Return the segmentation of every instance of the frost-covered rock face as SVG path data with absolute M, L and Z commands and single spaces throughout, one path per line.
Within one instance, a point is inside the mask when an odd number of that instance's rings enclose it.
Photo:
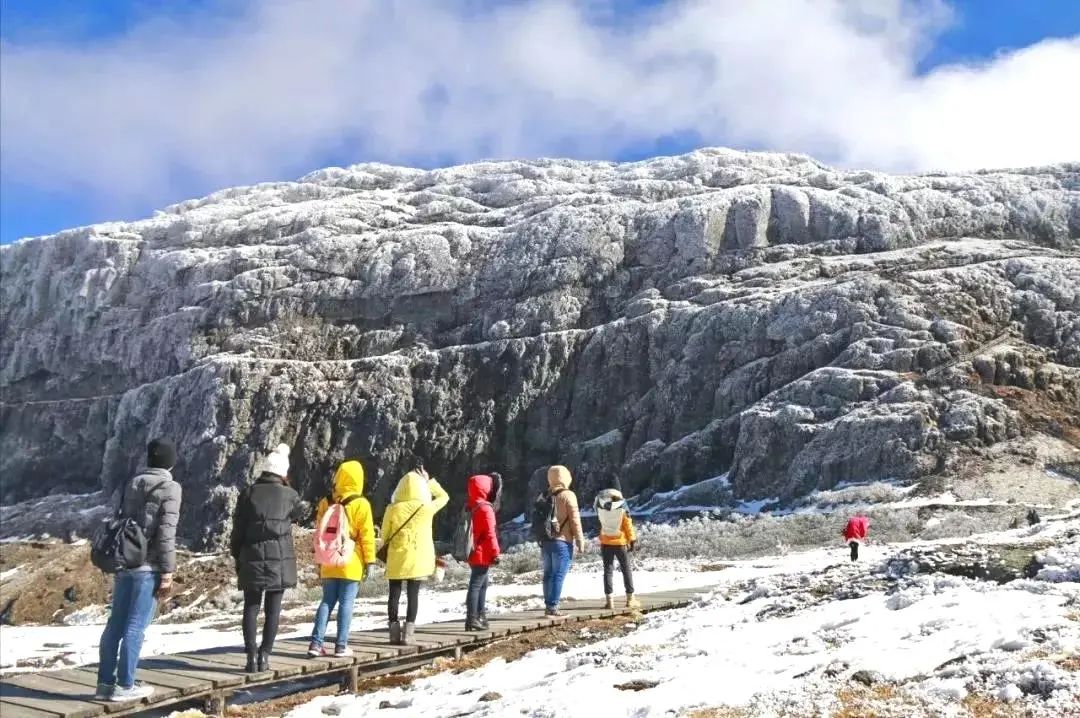
M 508 481 L 507 512 L 521 512 L 533 469 L 558 460 L 571 465 L 587 498 L 600 478 L 617 472 L 628 495 L 650 487 L 661 490 L 727 472 L 735 499 L 785 498 L 850 480 L 911 479 L 947 470 L 955 447 L 986 445 L 1016 436 L 1028 427 L 1022 406 L 1007 406 L 992 386 L 1005 384 L 1059 407 L 1070 432 L 1080 397 L 1080 165 L 958 176 L 901 177 L 829 169 L 803 156 L 707 151 L 627 165 L 558 161 L 487 163 L 430 171 L 371 165 L 320 171 L 295 182 L 234 189 L 168 208 L 149 220 L 73 230 L 0 248 L 2 433 L 0 463 L 5 503 L 60 490 L 111 489 L 137 465 L 149 435 L 168 435 L 179 443 L 185 498 L 182 530 L 190 539 L 211 537 L 229 494 L 252 473 L 257 453 L 283 441 L 293 446 L 293 479 L 310 496 L 320 491 L 334 464 L 352 456 L 365 462 L 377 503 L 418 456 L 460 496 L 469 471 L 500 469 Z

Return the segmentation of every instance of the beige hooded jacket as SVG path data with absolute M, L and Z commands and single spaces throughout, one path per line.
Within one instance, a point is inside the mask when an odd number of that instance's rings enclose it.
M 549 489 L 554 496 L 555 513 L 561 529 L 557 539 L 574 544 L 579 551 L 584 550 L 584 539 L 577 497 L 569 488 L 572 482 L 572 477 L 569 470 L 565 466 L 555 465 L 548 469 L 547 476 Z

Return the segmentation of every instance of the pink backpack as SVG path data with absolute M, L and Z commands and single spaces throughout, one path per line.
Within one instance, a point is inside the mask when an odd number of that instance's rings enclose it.
M 314 550 L 315 560 L 320 566 L 341 567 L 347 564 L 355 550 L 355 543 L 351 537 L 351 527 L 345 507 L 358 496 L 348 496 L 343 501 L 331 503 L 318 523 L 314 536 Z

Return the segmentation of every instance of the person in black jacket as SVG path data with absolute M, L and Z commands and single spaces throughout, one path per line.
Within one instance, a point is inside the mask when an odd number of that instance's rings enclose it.
M 240 493 L 234 515 L 231 539 L 231 553 L 235 560 L 239 589 L 244 592 L 243 636 L 247 655 L 247 672 L 267 671 L 279 621 L 283 592 L 297 584 L 297 566 L 291 525 L 305 516 L 309 509 L 287 482 L 289 467 L 289 446 L 281 444 L 265 459 L 260 477 Z M 258 614 L 261 603 L 264 609 L 262 642 L 256 646 Z

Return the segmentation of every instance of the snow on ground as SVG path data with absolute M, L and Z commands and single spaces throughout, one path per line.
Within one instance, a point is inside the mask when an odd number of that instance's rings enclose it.
M 98 639 L 108 615 L 107 607 L 92 606 L 69 616 L 65 626 L 0 626 L 0 669 L 11 672 L 42 667 L 63 667 L 98 662 Z M 241 644 L 238 614 L 212 614 L 188 623 L 153 623 L 147 631 L 142 654 L 146 656 Z M 490 586 L 488 597 L 491 612 L 543 608 L 539 575 L 529 574 L 517 578 L 521 583 Z M 658 591 L 672 588 L 710 585 L 716 581 L 716 573 L 670 570 L 671 562 L 657 562 L 657 570 L 640 570 L 635 575 L 638 591 Z M 432 590 L 422 591 L 418 622 L 425 623 L 452 619 L 463 615 L 464 590 Z M 598 563 L 576 565 L 567 580 L 564 593 L 567 597 L 587 598 L 603 595 Z M 357 600 L 351 627 L 354 631 L 385 627 L 385 597 Z M 283 611 L 282 626 L 293 628 L 281 632 L 280 637 L 310 636 L 315 603 L 310 606 Z M 224 630 L 218 626 L 227 621 L 236 624 Z M 336 625 L 331 621 L 329 632 L 333 633 Z
M 716 589 L 696 606 L 651 615 L 631 634 L 563 652 L 544 648 L 510 664 L 498 660 L 464 673 L 443 672 L 402 687 L 364 695 L 319 698 L 288 713 L 291 718 L 316 718 L 323 715 L 364 716 L 384 706 L 394 707 L 394 716 L 580 716 L 583 706 L 603 706 L 605 716 L 676 716 L 698 707 L 736 706 L 756 716 L 826 716 L 839 708 L 838 693 L 858 670 L 874 685 L 896 685 L 909 706 L 898 714 L 936 716 L 969 715 L 960 702 L 972 691 L 1026 708 L 1034 716 L 1080 715 L 1080 674 L 1056 661 L 1080 653 L 1080 586 L 1054 573 L 1041 580 L 1019 580 L 1001 584 L 941 574 L 888 575 L 887 564 L 894 551 L 880 546 L 876 556 L 852 565 L 839 551 L 826 549 L 737 563 L 716 577 Z M 1067 545 L 1045 552 L 1061 559 L 1054 566 L 1063 570 L 1075 570 L 1079 543 L 1074 536 Z M 1061 525 L 1040 531 L 1025 529 L 1009 534 L 1016 538 L 1063 533 Z M 637 679 L 657 684 L 638 693 L 615 687 Z M 478 701 L 489 691 L 501 695 L 497 701 Z

